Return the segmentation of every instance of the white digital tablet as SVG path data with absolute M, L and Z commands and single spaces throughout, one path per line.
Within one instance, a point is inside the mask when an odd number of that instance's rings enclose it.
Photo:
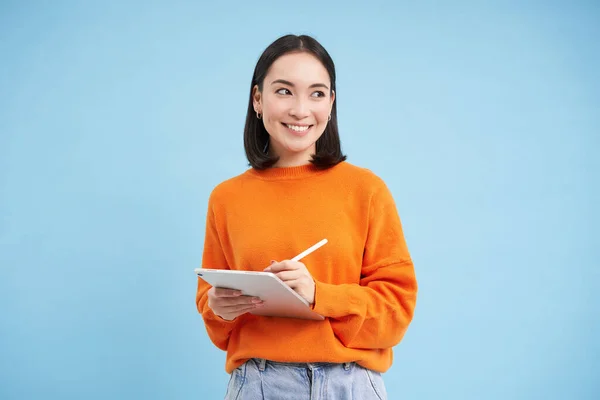
M 307 301 L 298 294 L 272 273 L 266 272 L 208 269 L 197 268 L 195 271 L 199 277 L 214 287 L 233 289 L 242 291 L 243 295 L 253 296 L 258 297 L 264 301 L 264 305 L 250 312 L 255 315 L 305 319 L 316 320 L 324 320 L 324 317 L 312 311 Z

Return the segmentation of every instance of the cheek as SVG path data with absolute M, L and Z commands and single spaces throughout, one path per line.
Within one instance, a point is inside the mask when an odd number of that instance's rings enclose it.
M 330 113 L 330 109 L 328 104 L 324 104 L 326 105 L 320 106 L 314 110 L 314 114 L 316 117 L 318 122 L 320 123 L 324 123 L 328 122 L 329 115 Z
M 266 101 L 264 104 L 263 109 L 266 116 L 268 120 L 275 120 L 280 119 L 282 114 L 284 110 L 284 104 L 281 103 L 283 102 L 274 101 L 270 100 L 272 101 Z

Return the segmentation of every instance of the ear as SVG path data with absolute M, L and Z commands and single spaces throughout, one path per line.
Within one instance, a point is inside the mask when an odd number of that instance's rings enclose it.
M 253 106 L 256 112 L 262 113 L 262 94 L 259 89 L 257 84 L 255 85 L 252 92 L 253 104 Z
M 331 91 L 330 108 L 330 113 L 331 111 L 331 110 L 333 106 L 333 104 L 335 100 L 335 91 L 333 90 Z

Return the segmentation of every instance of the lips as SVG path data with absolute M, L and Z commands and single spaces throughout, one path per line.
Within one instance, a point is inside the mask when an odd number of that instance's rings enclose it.
M 288 124 L 282 123 L 282 124 L 288 131 L 297 136 L 302 136 L 306 135 L 307 131 L 308 133 L 313 126 L 314 125 L 302 125 Z

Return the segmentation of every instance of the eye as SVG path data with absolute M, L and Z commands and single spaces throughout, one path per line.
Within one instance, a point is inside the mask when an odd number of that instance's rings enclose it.
M 313 97 L 325 97 L 325 93 L 321 91 L 317 91 L 312 94 Z
M 282 88 L 278 90 L 277 89 L 276 93 L 279 94 L 283 95 L 290 94 L 292 93 L 287 89 L 286 88 Z

